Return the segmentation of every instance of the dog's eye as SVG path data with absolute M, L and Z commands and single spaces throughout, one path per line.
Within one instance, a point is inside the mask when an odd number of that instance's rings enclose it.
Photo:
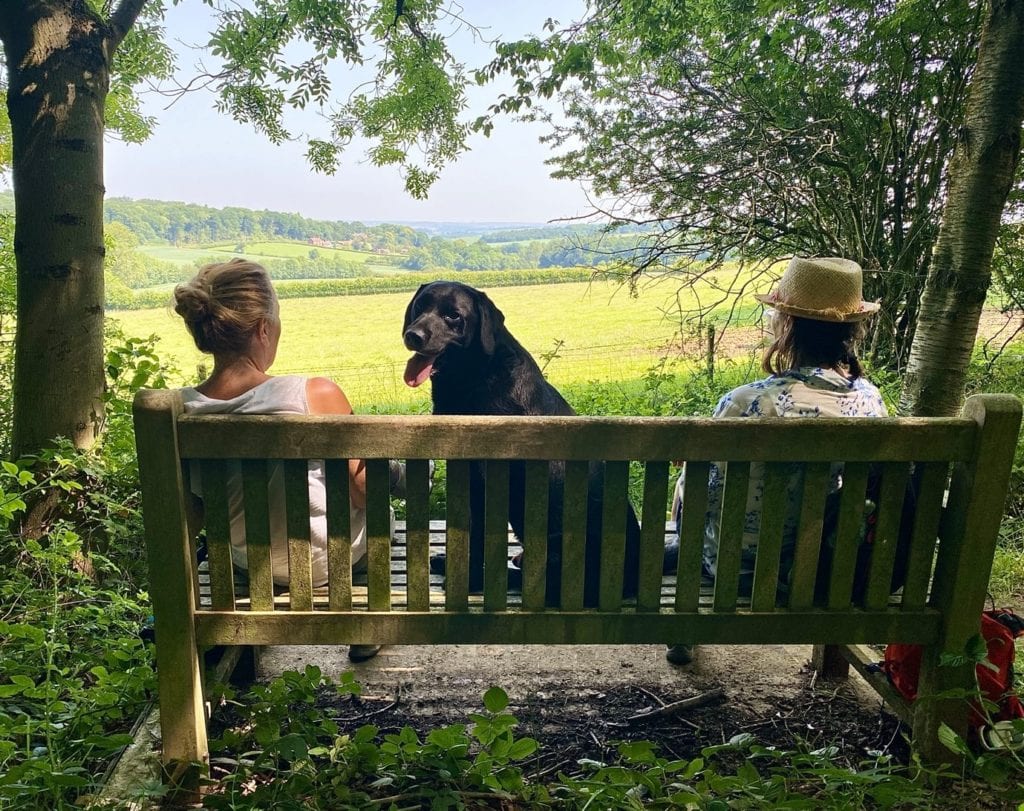
M 462 314 L 454 313 L 452 314 L 445 314 L 443 318 L 446 324 L 450 326 L 457 326 L 461 324 L 463 320 Z

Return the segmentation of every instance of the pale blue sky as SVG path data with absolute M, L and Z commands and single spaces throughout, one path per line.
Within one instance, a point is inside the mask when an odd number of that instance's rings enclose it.
M 415 201 L 405 193 L 397 170 L 370 166 L 356 144 L 343 158 L 341 170 L 332 177 L 317 175 L 307 167 L 300 144 L 272 145 L 263 137 L 213 110 L 213 94 L 195 91 L 166 109 L 168 99 L 152 93 L 145 96 L 146 109 L 160 120 L 153 138 L 139 146 L 108 140 L 105 157 L 107 195 L 195 202 L 217 207 L 232 206 L 289 211 L 320 219 L 538 222 L 587 212 L 586 193 L 576 182 L 552 180 L 543 161 L 551 153 L 537 141 L 544 128 L 503 118 L 490 138 L 472 135 L 469 151 L 443 173 L 427 201 Z M 539 32 L 547 16 L 568 24 L 584 13 L 584 0 L 518 0 L 514 2 L 462 1 L 462 16 L 484 30 L 486 37 L 511 39 L 529 32 Z M 196 1 L 169 7 L 166 23 L 168 36 L 179 50 L 180 77 L 189 78 L 199 54 L 185 46 L 207 40 L 206 8 Z M 486 61 L 488 48 L 464 31 L 451 37 L 455 55 L 471 67 Z M 470 116 L 480 114 L 499 90 L 493 87 L 472 88 Z M 297 128 L 313 130 L 319 125 L 312 117 L 293 122 Z

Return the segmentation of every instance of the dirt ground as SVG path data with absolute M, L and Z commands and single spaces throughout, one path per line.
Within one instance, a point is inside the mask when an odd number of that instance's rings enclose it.
M 337 707 L 339 722 L 352 727 L 371 722 L 387 732 L 409 724 L 421 732 L 447 723 L 466 723 L 468 713 L 481 711 L 483 693 L 494 685 L 504 688 L 510 699 L 509 711 L 521 722 L 516 733 L 536 738 L 542 745 L 527 774 L 535 778 L 558 769 L 570 771 L 578 758 L 607 759 L 614 741 L 641 739 L 655 741 L 665 757 L 692 758 L 705 746 L 725 742 L 738 733 L 751 732 L 761 743 L 792 747 L 800 740 L 815 748 L 828 744 L 840 747 L 843 758 L 854 763 L 870 751 L 890 752 L 902 758 L 907 754 L 902 729 L 868 685 L 853 672 L 849 679 L 832 682 L 818 681 L 809 666 L 809 646 L 719 646 L 698 648 L 695 663 L 683 668 L 666 662 L 663 647 L 649 646 L 397 646 L 384 648 L 375 659 L 354 665 L 348 661 L 345 647 L 281 647 L 265 649 L 261 661 L 261 679 L 313 663 L 334 678 L 351 668 L 364 689 L 360 698 L 341 698 Z M 630 717 L 717 688 L 724 688 L 724 699 L 676 715 L 634 720 Z

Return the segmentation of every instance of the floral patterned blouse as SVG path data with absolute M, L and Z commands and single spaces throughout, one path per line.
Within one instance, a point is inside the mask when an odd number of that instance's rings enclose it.
M 864 377 L 849 379 L 832 369 L 801 367 L 738 387 L 722 397 L 713 413 L 713 417 L 886 417 L 887 411 L 879 390 Z M 763 463 L 751 463 L 740 578 L 750 579 L 753 572 L 764 485 Z M 725 481 L 721 465 L 713 463 L 710 468 L 708 510 L 705 526 L 704 557 L 705 574 L 715 576 L 719 542 L 719 517 Z M 788 488 L 788 506 L 783 532 L 783 560 L 792 558 L 802 480 L 795 474 Z M 677 482 L 671 515 L 678 525 L 685 475 L 685 470 Z M 841 465 L 837 464 L 832 471 L 831 491 L 837 491 L 841 485 Z

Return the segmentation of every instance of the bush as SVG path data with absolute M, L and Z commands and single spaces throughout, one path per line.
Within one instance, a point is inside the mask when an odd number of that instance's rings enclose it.
M 38 457 L 0 464 L 0 698 L 0 809 L 63 808 L 93 789 L 109 758 L 130 741 L 127 730 L 152 696 L 155 685 L 151 648 L 144 639 L 149 613 L 135 450 L 130 410 L 132 397 L 140 387 L 165 385 L 151 340 L 125 339 L 112 332 L 107 361 L 106 433 L 100 445 L 84 453 L 65 444 Z

